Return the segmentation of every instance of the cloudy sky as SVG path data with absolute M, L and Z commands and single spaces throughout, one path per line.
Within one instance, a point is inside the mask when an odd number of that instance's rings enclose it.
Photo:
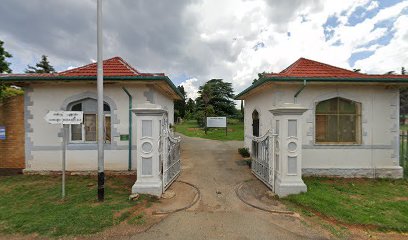
M 350 69 L 359 68 L 366 73 L 383 73 L 393 70 L 400 72 L 401 65 L 408 68 L 408 0 L 385 0 L 379 1 L 357 0 L 325 1 L 321 0 L 140 0 L 105 0 L 103 5 L 104 37 L 104 59 L 119 55 L 141 72 L 165 72 L 176 85 L 182 84 L 186 89 L 190 97 L 195 97 L 198 86 L 211 78 L 220 78 L 232 83 L 236 93 L 248 87 L 259 71 L 278 72 L 299 58 L 303 57 Z M 96 58 L 96 0 L 2 0 L 0 6 L 0 40 L 4 41 L 6 50 L 13 54 L 11 69 L 16 73 L 23 72 L 28 64 L 33 65 L 37 62 L 42 54 L 48 55 L 51 63 L 59 71 L 89 63 Z

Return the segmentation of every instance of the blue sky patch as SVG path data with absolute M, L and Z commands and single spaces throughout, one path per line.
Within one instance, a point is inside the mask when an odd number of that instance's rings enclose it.
M 352 54 L 348 60 L 348 62 L 350 66 L 354 67 L 355 62 L 359 60 L 368 58 L 369 57 L 374 54 L 374 51 L 362 51 L 360 52 L 356 52 Z
M 260 42 L 256 43 L 253 47 L 254 51 L 256 51 L 260 49 L 265 47 L 265 44 L 263 42 Z
M 187 80 L 191 78 L 191 77 L 184 73 L 182 73 L 182 74 L 174 76 L 171 77 L 171 79 L 176 86 L 180 85 L 182 83 Z
M 366 6 L 367 8 L 370 3 L 368 3 L 368 4 L 364 6 L 360 6 L 356 8 L 354 12 L 349 17 L 347 25 L 350 26 L 354 26 L 366 20 L 367 19 L 373 18 L 376 14 L 377 15 L 380 9 L 381 8 L 375 8 L 369 11 L 366 10 Z
M 340 41 L 342 40 L 338 40 L 331 45 L 333 46 L 340 46 L 344 44 Z
M 379 2 L 379 8 L 386 8 L 394 5 L 402 1 L 400 0 L 382 0 L 377 2 Z
M 332 29 L 336 27 L 340 24 L 338 17 L 333 15 L 331 16 L 329 16 L 326 22 L 322 26 L 324 30 L 325 40 L 327 41 L 331 39 L 334 35 L 335 31 Z

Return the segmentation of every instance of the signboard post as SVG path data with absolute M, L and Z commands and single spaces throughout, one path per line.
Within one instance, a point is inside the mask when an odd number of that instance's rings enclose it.
M 227 118 L 225 117 L 207 117 L 206 128 L 225 128 L 225 132 L 227 136 Z
M 66 161 L 66 148 L 68 140 L 67 141 L 69 126 L 67 125 L 78 124 L 82 124 L 83 120 L 83 112 L 77 111 L 49 111 L 44 118 L 48 123 L 53 124 L 61 124 L 63 128 L 63 133 L 62 131 L 63 136 L 62 149 L 62 198 L 65 198 L 65 181 Z

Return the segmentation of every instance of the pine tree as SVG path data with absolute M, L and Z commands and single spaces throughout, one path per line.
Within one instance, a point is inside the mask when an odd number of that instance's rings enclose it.
M 27 73 L 54 73 L 55 71 L 54 67 L 49 63 L 48 58 L 46 55 L 42 55 L 41 60 L 39 63 L 37 63 L 35 67 L 28 65 L 27 64 L 27 69 L 24 71 Z
M 13 71 L 9 68 L 10 64 L 10 63 L 6 61 L 7 58 L 11 58 L 13 56 L 5 50 L 3 46 L 4 42 L 0 40 L 0 74 L 3 73 L 10 73 Z
M 179 117 L 183 119 L 185 117 L 186 111 L 186 97 L 187 99 L 186 93 L 183 86 L 181 85 L 177 87 L 177 88 L 183 96 L 183 98 L 182 100 L 178 100 L 174 101 L 174 120 L 177 121 Z

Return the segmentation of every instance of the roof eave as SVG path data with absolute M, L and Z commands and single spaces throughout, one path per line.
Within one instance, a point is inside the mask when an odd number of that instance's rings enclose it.
M 37 76 L 0 76 L 0 82 L 4 82 L 12 84 L 23 83 L 31 83 L 53 81 L 62 81 L 66 82 L 83 81 L 96 81 L 97 76 L 49 76 L 45 77 Z M 183 99 L 183 95 L 181 93 L 170 79 L 166 76 L 146 76 L 140 75 L 142 76 L 104 76 L 104 80 L 109 81 L 143 81 L 147 80 L 152 81 L 165 81 L 171 88 L 176 94 L 180 98 L 176 100 L 180 100 Z
M 237 100 L 243 100 L 246 94 L 250 93 L 254 89 L 262 85 L 267 82 L 282 82 L 286 83 L 297 82 L 302 82 L 305 80 L 309 82 L 316 83 L 381 83 L 399 85 L 408 85 L 408 78 L 351 78 L 329 77 L 283 77 L 285 78 L 279 77 L 265 77 L 260 79 L 252 85 L 238 94 L 235 98 Z

